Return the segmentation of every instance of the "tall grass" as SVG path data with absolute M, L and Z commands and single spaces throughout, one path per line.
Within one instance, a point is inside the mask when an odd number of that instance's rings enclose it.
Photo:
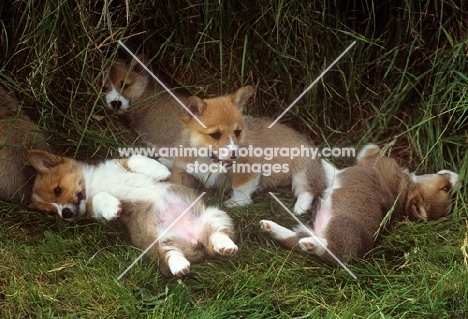
M 403 165 L 420 174 L 448 168 L 467 176 L 468 82 L 467 53 L 468 7 L 461 1 L 302 1 L 137 1 L 119 2 L 10 0 L 0 3 L 0 82 L 19 97 L 22 106 L 49 136 L 49 141 L 58 153 L 82 159 L 99 159 L 117 156 L 116 147 L 140 143 L 137 137 L 124 126 L 115 115 L 105 109 L 101 96 L 103 71 L 119 53 L 117 40 L 125 41 L 132 49 L 149 53 L 154 67 L 194 94 L 207 97 L 231 92 L 243 85 L 252 84 L 257 87 L 256 99 L 244 110 L 250 115 L 276 117 L 353 41 L 358 42 L 281 121 L 303 132 L 319 145 L 361 146 L 366 143 L 393 144 L 392 154 Z M 229 210 L 236 222 L 239 253 L 235 258 L 194 265 L 191 274 L 181 280 L 162 277 L 155 262 L 145 257 L 119 282 L 115 278 L 140 252 L 131 246 L 120 224 L 99 224 L 85 219 L 72 225 L 12 203 L 0 203 L 0 312 L 3 317 L 40 317 L 265 318 L 381 318 L 463 318 L 468 311 L 467 247 L 462 245 L 468 236 L 466 191 L 462 188 L 456 197 L 453 216 L 426 224 L 399 223 L 381 237 L 374 250 L 350 267 L 359 279 L 353 280 L 339 268 L 329 268 L 313 257 L 281 249 L 260 232 L 258 224 L 261 219 L 270 218 L 287 225 L 294 224 L 266 193 L 259 195 L 253 205 Z M 290 207 L 292 200 L 289 190 L 280 189 L 274 191 Z M 211 192 L 210 202 L 222 203 L 222 192 Z M 352 159 L 335 159 L 339 166 L 352 165 Z

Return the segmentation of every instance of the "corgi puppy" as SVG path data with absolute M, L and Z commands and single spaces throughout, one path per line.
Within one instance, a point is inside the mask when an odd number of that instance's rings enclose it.
M 337 172 L 333 182 L 324 194 L 323 202 L 315 217 L 312 230 L 305 229 L 298 227 L 293 231 L 268 220 L 261 220 L 261 227 L 271 237 L 290 249 L 299 247 L 303 250 L 317 255 L 329 263 L 334 261 L 327 251 L 325 247 L 344 263 L 348 262 L 354 257 L 361 258 L 374 246 L 375 238 L 381 223 L 388 212 L 393 210 L 392 219 L 399 219 L 406 218 L 416 221 L 424 221 L 433 220 L 447 215 L 451 212 L 452 200 L 452 195 L 458 188 L 458 174 L 448 170 L 442 170 L 437 173 L 418 176 L 409 173 L 400 167 L 394 159 L 381 155 L 379 146 L 369 144 L 358 153 L 356 165 Z
M 165 147 L 173 147 L 179 138 L 182 127 L 182 123 L 179 117 L 180 104 L 158 83 L 151 76 L 136 59 L 127 60 L 120 58 L 116 58 L 110 67 L 104 78 L 104 99 L 108 108 L 114 111 L 122 117 L 129 127 L 141 137 L 142 141 L 152 147 L 158 148 Z M 176 90 L 175 94 L 183 104 L 189 96 Z M 146 54 L 141 54 L 136 57 L 147 66 L 149 59 Z
M 26 151 L 34 148 L 52 151 L 51 147 L 47 144 L 46 139 L 37 125 L 33 124 L 27 115 L 21 109 L 17 100 L 10 95 L 3 87 L 0 87 L 0 200 L 5 201 L 9 201 L 20 202 L 24 200 L 28 202 L 31 196 L 35 170 L 29 164 L 26 155 Z
M 87 213 L 91 217 L 109 220 L 119 217 L 126 225 L 133 244 L 144 250 L 160 236 L 158 243 L 148 252 L 159 261 L 161 270 L 166 274 L 184 275 L 189 272 L 190 264 L 202 261 L 205 257 L 230 256 L 237 252 L 237 247 L 232 240 L 234 233 L 232 220 L 225 212 L 213 207 L 207 207 L 200 201 L 187 210 L 197 197 L 192 189 L 164 181 L 170 176 L 169 170 L 157 161 L 143 156 L 134 156 L 123 159 L 108 160 L 96 165 L 92 165 L 38 150 L 28 151 L 29 160 L 38 173 L 34 184 L 31 208 L 57 214 L 66 220 L 72 220 Z M 183 212 L 184 214 L 173 226 L 168 228 Z
M 229 207 L 240 206 L 252 203 L 252 193 L 272 187 L 291 185 L 297 199 L 294 209 L 295 214 L 303 214 L 311 207 L 313 199 L 319 196 L 326 187 L 326 180 L 320 159 L 312 159 L 308 156 L 288 156 L 293 153 L 281 153 L 294 149 L 310 148 L 314 145 L 305 137 L 287 126 L 278 123 L 271 128 L 267 127 L 273 122 L 268 119 L 243 116 L 243 108 L 254 92 L 253 86 L 246 86 L 231 95 L 203 100 L 194 96 L 190 97 L 187 102 L 187 107 L 191 112 L 183 110 L 181 117 L 184 126 L 179 143 L 184 149 L 198 149 L 197 154 L 181 155 L 175 158 L 171 181 L 188 185 L 193 183 L 193 178 L 202 182 L 208 187 L 232 187 L 232 197 L 224 203 Z M 206 170 L 196 168 L 209 167 L 214 169 Z M 209 150 L 208 156 L 201 150 Z M 195 119 L 192 114 L 198 118 L 200 122 Z M 206 129 L 199 123 L 205 124 Z

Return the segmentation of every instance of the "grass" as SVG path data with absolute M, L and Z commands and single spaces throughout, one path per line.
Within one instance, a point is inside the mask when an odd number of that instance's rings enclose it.
M 420 174 L 445 168 L 455 170 L 465 179 L 468 173 L 467 142 L 468 120 L 467 5 L 455 0 L 432 2 L 313 1 L 196 2 L 191 0 L 162 2 L 138 1 L 126 2 L 56 1 L 4 1 L 0 5 L 0 83 L 19 97 L 22 106 L 49 136 L 49 141 L 58 153 L 82 159 L 99 159 L 115 157 L 119 146 L 139 145 L 139 141 L 116 116 L 107 111 L 101 98 L 102 72 L 117 53 L 117 40 L 123 40 L 135 50 L 148 52 L 153 58 L 152 63 L 177 84 L 204 98 L 227 93 L 250 83 L 258 87 L 255 99 L 245 111 L 250 115 L 276 117 L 353 41 L 358 41 L 351 51 L 317 83 L 281 121 L 303 132 L 319 145 L 359 147 L 366 143 L 392 144 L 391 154 L 404 166 Z M 194 265 L 190 274 L 182 279 L 163 277 L 152 260 L 144 258 L 118 282 L 117 276 L 139 255 L 118 223 L 102 224 L 86 219 L 73 224 L 28 210 L 26 204 L 0 203 L 0 312 L 2 317 L 69 318 L 368 318 L 464 318 L 468 310 L 468 235 L 466 191 L 462 188 L 456 196 L 452 216 L 434 222 L 417 224 L 405 222 L 394 225 L 380 236 L 376 246 L 365 258 L 349 266 L 359 279 L 353 280 L 343 269 L 326 266 L 314 257 L 282 249 L 260 232 L 259 220 L 268 218 L 290 226 L 293 222 L 267 194 L 260 194 L 253 205 L 227 210 L 236 222 L 236 240 L 240 249 L 236 257 Z M 275 193 L 291 208 L 293 201 L 289 189 L 276 189 Z M 209 202 L 221 204 L 222 192 L 210 191 Z M 352 159 L 334 159 L 340 167 L 352 164 Z

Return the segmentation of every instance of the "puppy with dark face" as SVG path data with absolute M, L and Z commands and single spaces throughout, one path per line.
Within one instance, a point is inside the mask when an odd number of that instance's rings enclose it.
M 334 262 L 324 247 L 326 247 L 342 261 L 347 262 L 353 257 L 362 257 L 374 246 L 375 236 L 383 219 L 389 211 L 393 209 L 392 219 L 406 218 L 416 221 L 424 221 L 433 220 L 448 215 L 451 210 L 453 193 L 457 190 L 458 174 L 448 170 L 442 170 L 435 174 L 417 176 L 402 169 L 395 160 L 380 154 L 380 148 L 374 145 L 367 145 L 357 156 L 358 161 L 356 165 L 338 172 L 330 188 L 324 192 L 325 196 L 313 222 L 312 230 L 306 230 L 299 227 L 294 230 L 290 230 L 266 219 L 260 222 L 264 231 L 274 239 L 290 249 L 298 247 L 305 251 L 316 254 L 324 260 Z
M 139 62 L 134 59 L 129 60 L 120 58 L 116 58 L 105 75 L 104 90 L 104 97 L 107 107 L 121 116 L 131 129 L 139 135 L 143 142 L 155 148 L 168 147 L 174 147 L 179 138 L 182 124 L 178 115 L 181 106 L 160 84 L 156 82 L 148 72 L 143 68 Z M 189 96 L 177 89 L 174 93 L 183 104 Z M 141 54 L 136 57 L 147 66 L 150 58 L 145 54 Z
M 133 244 L 144 250 L 160 236 L 159 242 L 148 252 L 157 259 L 164 274 L 183 275 L 189 272 L 190 264 L 218 256 L 230 256 L 237 252 L 237 247 L 232 240 L 234 233 L 233 224 L 227 213 L 214 207 L 207 207 L 200 201 L 191 206 L 198 197 L 192 189 L 164 181 L 171 175 L 167 168 L 155 160 L 141 156 L 134 156 L 123 159 L 108 160 L 94 165 L 36 150 L 28 151 L 29 160 L 38 173 L 34 184 L 31 208 L 57 214 L 66 220 L 72 220 L 85 214 L 95 218 L 102 218 L 109 220 L 120 217 L 127 226 Z
M 21 109 L 17 100 L 12 97 L 3 87 L 0 87 L 0 200 L 5 200 L 17 202 L 26 201 L 30 200 L 35 171 L 29 164 L 26 155 L 27 150 L 32 149 L 40 149 L 52 151 L 51 147 L 47 143 L 45 138 L 38 126 L 31 122 L 29 118 Z

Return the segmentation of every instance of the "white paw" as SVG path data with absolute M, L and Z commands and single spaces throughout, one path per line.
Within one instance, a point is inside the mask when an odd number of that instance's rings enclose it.
M 327 247 L 327 240 L 323 238 L 317 237 L 304 237 L 299 240 L 299 247 L 304 251 L 311 253 L 313 253 L 319 256 L 322 256 L 326 251 L 325 247 Z
M 238 251 L 238 247 L 237 246 L 227 235 L 220 233 L 216 233 L 212 235 L 211 239 L 213 246 L 215 252 L 221 255 L 225 256 L 229 256 L 233 255 Z
M 168 265 L 170 270 L 173 275 L 178 276 L 182 276 L 187 274 L 190 270 L 190 262 L 183 256 L 179 254 L 172 254 L 168 259 Z
M 261 220 L 261 226 L 264 232 L 266 232 L 268 235 L 277 240 L 284 240 L 288 238 L 294 237 L 296 234 L 295 232 L 280 225 L 272 221 L 266 220 Z
M 253 203 L 252 199 L 250 197 L 240 196 L 232 196 L 230 199 L 224 202 L 225 206 L 230 208 L 240 206 L 244 206 Z
M 138 155 L 133 155 L 128 161 L 128 165 L 131 171 L 141 173 L 151 177 L 158 181 L 165 180 L 169 178 L 171 174 L 168 168 L 156 160 L 144 156 Z
M 294 207 L 294 211 L 293 209 L 294 214 L 299 216 L 305 214 L 307 212 L 307 208 L 305 208 L 301 205 L 297 203 L 296 203 Z
M 110 194 L 105 192 L 100 192 L 93 197 L 92 202 L 92 206 L 96 217 L 101 217 L 107 220 L 111 220 L 116 218 L 120 215 L 122 207 L 120 202 L 117 198 Z
M 305 191 L 300 193 L 294 207 L 294 213 L 297 215 L 302 215 L 308 211 L 311 208 L 313 200 L 313 196 L 308 192 Z

